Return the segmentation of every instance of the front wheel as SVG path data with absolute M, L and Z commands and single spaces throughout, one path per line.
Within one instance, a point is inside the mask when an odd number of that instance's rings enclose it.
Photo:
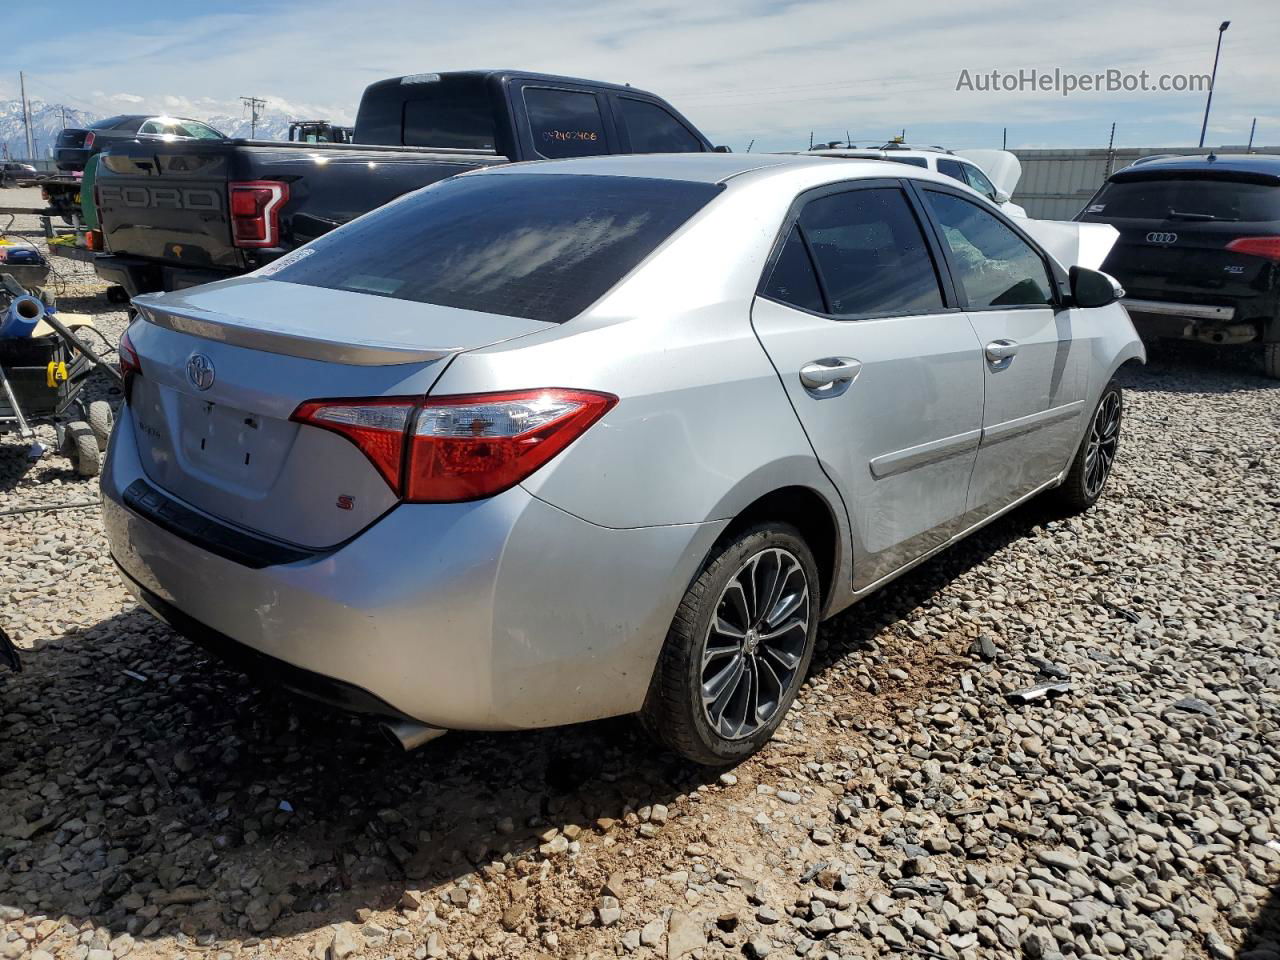
M 1098 500 L 1111 473 L 1118 450 L 1122 423 L 1123 403 L 1120 389 L 1112 380 L 1104 389 L 1093 414 L 1089 426 L 1063 483 L 1054 492 L 1059 503 L 1067 513 L 1077 513 L 1086 510 Z
M 817 568 L 811 552 L 798 531 L 786 523 L 764 523 L 751 528 L 719 545 L 718 551 L 685 594 L 668 633 L 641 716 L 644 726 L 661 742 L 686 759 L 710 766 L 731 765 L 748 757 L 769 740 L 785 716 L 808 669 L 815 641 L 820 605 Z

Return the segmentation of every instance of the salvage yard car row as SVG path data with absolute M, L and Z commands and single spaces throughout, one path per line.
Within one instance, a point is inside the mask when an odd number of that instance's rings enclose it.
M 759 748 L 776 730 L 807 671 L 818 623 L 1015 506 L 1043 493 L 1078 511 L 1100 497 L 1121 442 L 1122 400 L 1113 375 L 1146 355 L 1120 301 L 1126 291 L 1081 251 L 1113 229 L 1099 222 L 1128 182 L 1170 181 L 1171 162 L 1153 162 L 1110 182 L 1077 225 L 1031 222 L 975 164 L 941 149 L 820 150 L 804 155 L 726 156 L 658 97 L 632 88 L 513 71 L 392 77 L 365 90 L 352 144 L 262 143 L 195 137 L 119 141 L 99 156 L 92 198 L 107 250 L 95 268 L 131 293 L 138 316 L 119 347 L 127 397 L 102 482 L 113 557 L 141 602 L 182 632 L 309 696 L 383 718 L 397 741 L 412 748 L 450 729 L 519 729 L 636 713 L 674 751 L 704 764 L 732 763 Z M 1199 182 L 1266 181 L 1268 172 L 1219 165 Z M 1195 222 L 1239 220 L 1182 203 L 1166 217 Z M 1232 324 L 1233 335 L 1280 336 L 1266 318 Z M 1242 281 L 1266 313 L 1265 264 Z M 1230 254 L 1267 260 L 1255 236 Z M 1104 261 L 1124 277 L 1128 240 Z M 1170 247 L 1178 236 L 1153 230 L 1147 242 Z M 1143 288 L 1143 304 L 1169 291 Z

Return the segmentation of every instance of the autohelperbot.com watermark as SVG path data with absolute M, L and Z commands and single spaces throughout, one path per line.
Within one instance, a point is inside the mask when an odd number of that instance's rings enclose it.
M 1088 73 L 1065 71 L 1061 69 L 1022 68 L 1015 71 L 972 71 L 966 68 L 961 70 L 955 88 L 956 92 L 976 92 L 980 93 L 1007 92 L 1054 93 L 1066 97 L 1078 92 L 1129 93 L 1207 92 L 1212 79 L 1209 74 L 1154 74 L 1146 70 L 1133 72 L 1114 68 Z

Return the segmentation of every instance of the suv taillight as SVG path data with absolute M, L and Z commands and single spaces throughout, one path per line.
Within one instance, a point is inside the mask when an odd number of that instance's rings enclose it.
M 1256 256 L 1275 261 L 1280 262 L 1280 236 L 1257 236 L 1239 238 L 1228 243 L 1225 249 L 1232 252 Z
M 279 211 L 289 198 L 288 184 L 277 181 L 229 182 L 228 187 L 233 242 L 235 246 L 243 248 L 259 248 L 276 246 L 280 238 Z
M 96 135 L 92 132 L 88 132 L 84 139 L 83 148 L 87 150 L 92 148 L 96 138 Z
M 317 400 L 301 404 L 290 419 L 334 432 L 355 443 L 397 495 L 410 502 L 455 502 L 489 497 L 515 485 L 552 459 L 617 403 L 617 396 L 582 390 L 552 388 L 495 393 L 421 398 L 385 398 Z

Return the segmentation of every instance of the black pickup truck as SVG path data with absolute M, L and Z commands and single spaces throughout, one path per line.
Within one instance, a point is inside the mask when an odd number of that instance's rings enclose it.
M 702 134 L 661 98 L 633 87 L 514 71 L 469 71 L 390 78 L 368 86 L 360 102 L 352 144 L 243 140 L 158 142 L 137 140 L 113 145 L 99 162 L 93 196 L 108 253 L 95 259 L 97 274 L 130 294 L 183 288 L 256 269 L 308 241 L 407 192 L 472 169 L 515 161 L 616 153 L 701 152 L 715 150 Z

